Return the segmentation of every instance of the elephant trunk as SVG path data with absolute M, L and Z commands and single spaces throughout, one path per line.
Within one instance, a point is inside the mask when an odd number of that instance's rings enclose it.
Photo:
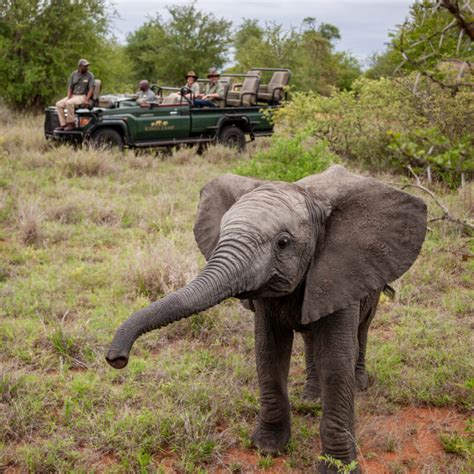
M 226 298 L 238 294 L 240 289 L 236 286 L 239 279 L 238 274 L 225 268 L 222 263 L 222 259 L 216 256 L 195 279 L 186 286 L 168 295 L 147 307 L 136 312 L 119 327 L 110 346 L 106 356 L 107 362 L 113 367 L 119 369 L 127 365 L 131 348 L 136 339 L 143 334 L 175 322 L 216 305 Z

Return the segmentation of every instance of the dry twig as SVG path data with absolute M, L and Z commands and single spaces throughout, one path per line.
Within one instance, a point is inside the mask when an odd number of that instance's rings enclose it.
M 417 184 L 410 183 L 402 185 L 400 189 L 405 189 L 409 187 L 418 189 L 428 194 L 439 208 L 442 210 L 443 214 L 438 217 L 430 219 L 428 222 L 432 222 L 444 220 L 460 225 L 464 228 L 469 230 L 470 232 L 474 232 L 474 225 L 467 220 L 460 219 L 450 213 L 448 209 L 436 196 L 431 190 L 422 185 L 421 181 L 418 176 L 414 171 L 411 166 L 408 166 L 408 169 L 415 179 Z

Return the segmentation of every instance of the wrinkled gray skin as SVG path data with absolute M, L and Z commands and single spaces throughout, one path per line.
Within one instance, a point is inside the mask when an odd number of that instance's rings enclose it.
M 195 227 L 196 241 L 208 261 L 204 270 L 188 285 L 132 315 L 118 330 L 107 354 L 107 360 L 115 369 L 127 365 L 130 350 L 135 340 L 142 334 L 211 307 L 231 296 L 239 297 L 255 314 L 255 345 L 261 405 L 257 427 L 252 436 L 253 444 L 263 452 L 274 454 L 283 450 L 290 439 L 290 409 L 287 390 L 287 382 L 294 331 L 301 332 L 305 343 L 307 381 L 303 396 L 308 399 L 322 398 L 323 412 L 320 431 L 323 453 L 347 463 L 356 458 L 354 439 L 354 391 L 367 389 L 368 379 L 365 367 L 365 353 L 368 328 L 375 313 L 380 291 L 409 268 L 419 253 L 426 230 L 426 206 L 420 199 L 373 180 L 349 173 L 342 166 L 334 166 L 324 173 L 308 177 L 293 184 L 278 182 L 271 183 L 232 175 L 225 175 L 212 181 L 203 189 Z M 324 463 L 320 463 L 320 472 L 335 472 Z

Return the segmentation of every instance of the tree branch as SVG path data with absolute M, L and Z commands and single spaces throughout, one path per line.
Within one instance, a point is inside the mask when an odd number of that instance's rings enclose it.
M 471 40 L 474 41 L 474 21 L 468 21 L 462 14 L 457 0 L 453 1 L 454 0 L 441 0 L 441 7 L 449 11 L 455 18 L 458 25 L 460 29 L 466 33 Z
M 463 226 L 463 228 L 468 229 L 472 232 L 474 229 L 474 225 L 466 219 L 464 220 L 457 217 L 451 214 L 447 207 L 441 202 L 439 200 L 433 192 L 421 184 L 421 181 L 417 174 L 414 171 L 411 166 L 408 166 L 408 169 L 416 181 L 416 184 L 410 183 L 402 185 L 401 188 L 402 190 L 409 187 L 421 190 L 429 195 L 437 206 L 441 209 L 443 213 L 441 216 L 428 220 L 428 222 L 433 222 L 443 220 L 457 224 Z

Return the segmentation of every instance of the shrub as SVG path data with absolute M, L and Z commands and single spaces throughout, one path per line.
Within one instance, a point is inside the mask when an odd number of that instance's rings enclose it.
M 315 141 L 307 130 L 304 130 L 291 137 L 279 136 L 274 136 L 269 147 L 256 153 L 251 159 L 243 162 L 235 168 L 235 172 L 239 174 L 272 180 L 292 181 L 296 181 L 306 176 L 323 171 L 331 164 L 338 161 L 337 156 L 329 151 L 326 143 L 321 141 Z
M 344 159 L 377 171 L 403 171 L 408 164 L 423 173 L 429 166 L 433 175 L 452 186 L 458 184 L 462 173 L 472 172 L 474 165 L 473 161 L 471 105 L 472 93 L 460 92 L 455 95 L 426 80 L 407 77 L 395 80 L 383 78 L 378 80 L 360 79 L 355 82 L 351 91 L 334 92 L 331 96 L 325 97 L 312 93 L 295 93 L 291 102 L 275 113 L 274 120 L 281 134 L 285 133 L 295 137 L 303 131 L 321 142 L 326 142 L 330 150 Z

